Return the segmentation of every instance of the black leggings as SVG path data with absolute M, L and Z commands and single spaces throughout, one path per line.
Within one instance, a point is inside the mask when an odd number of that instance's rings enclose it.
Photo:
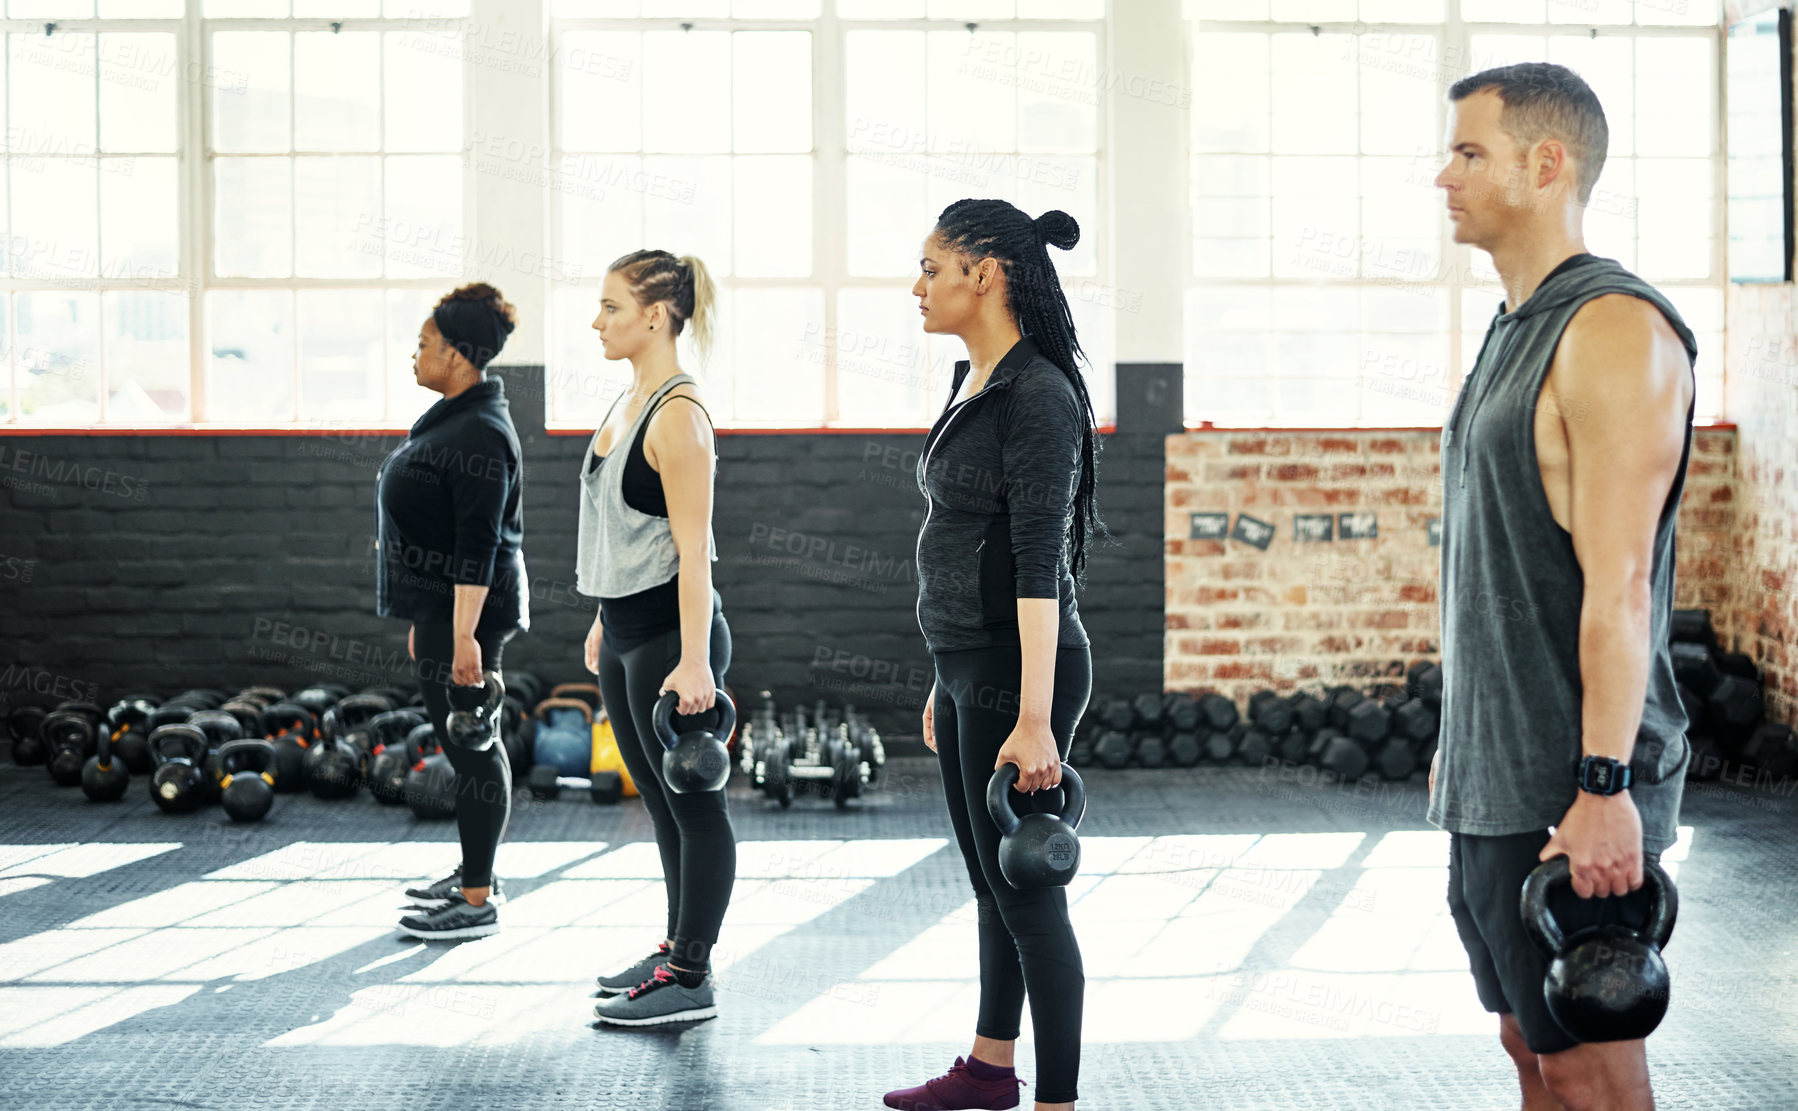
M 1022 891 L 1013 888 L 999 870 L 997 858 L 1000 834 L 986 807 L 986 791 L 998 752 L 1019 721 L 1022 655 L 1017 645 L 937 653 L 933 726 L 948 809 L 977 899 L 981 990 L 976 1035 L 1002 1041 L 1017 1039 L 1026 990 L 1031 1001 L 1037 1060 L 1037 1101 L 1052 1103 L 1076 1101 L 1084 988 L 1083 966 L 1062 886 Z M 1064 760 L 1091 691 L 1091 656 L 1088 648 L 1061 648 L 1057 653 L 1049 724 Z M 1014 812 L 1060 811 L 1061 791 L 1053 790 L 1030 796 L 1011 793 Z
M 598 683 L 624 762 L 652 820 L 663 869 L 668 904 L 667 935 L 673 946 L 672 961 L 678 968 L 706 972 L 735 883 L 736 846 L 723 791 L 680 794 L 667 790 L 662 769 L 663 745 L 655 735 L 650 716 L 664 681 L 681 657 L 681 634 L 677 629 L 619 653 L 603 636 L 598 659 Z M 713 612 L 708 653 L 715 685 L 721 688 L 731 659 L 732 641 L 723 613 Z
M 450 742 L 445 724 L 452 709 L 477 709 L 484 701 L 484 688 L 455 686 L 450 676 L 454 652 L 454 626 L 449 621 L 419 621 L 414 624 L 414 651 L 425 711 L 455 772 L 456 814 L 462 851 L 461 887 L 477 888 L 491 885 L 493 861 L 509 818 L 511 803 L 511 773 L 504 746 L 497 740 L 483 751 L 473 751 Z M 482 672 L 500 672 L 503 646 L 519 629 L 511 626 L 494 629 L 478 626 L 474 636 L 481 649 Z

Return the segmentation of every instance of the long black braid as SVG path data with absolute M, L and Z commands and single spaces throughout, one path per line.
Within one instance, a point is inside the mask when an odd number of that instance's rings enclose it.
M 1096 417 L 1078 362 L 1089 361 L 1080 347 L 1070 309 L 1046 247 L 1073 248 L 1079 240 L 1079 226 L 1071 215 L 1052 209 L 1034 220 L 1009 202 L 996 199 L 963 199 L 950 204 L 940 215 L 934 231 L 948 249 L 976 260 L 992 257 L 998 261 L 1007 278 L 1008 306 L 1022 334 L 1033 339 L 1038 349 L 1067 375 L 1079 396 L 1087 417 L 1083 431 L 1081 472 L 1071 526 L 1071 571 L 1077 583 L 1083 580 L 1089 538 L 1110 535 L 1096 511 Z M 964 274 L 971 268 L 963 261 Z

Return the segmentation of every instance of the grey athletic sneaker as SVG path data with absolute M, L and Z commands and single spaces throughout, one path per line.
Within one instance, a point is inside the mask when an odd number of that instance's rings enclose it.
M 666 961 L 671 953 L 669 945 L 664 940 L 655 951 L 618 972 L 597 977 L 597 986 L 602 997 L 614 996 L 625 992 L 643 983 L 652 977 L 657 966 Z
M 499 929 L 496 906 L 490 901 L 479 907 L 472 907 L 457 893 L 447 905 L 421 914 L 404 916 L 397 925 L 401 933 L 427 940 L 454 940 L 481 937 L 496 933 Z
M 461 870 L 459 865 L 457 870 L 431 884 L 420 887 L 407 887 L 403 893 L 418 906 L 426 909 L 446 907 L 452 900 L 452 896 L 459 898 Z M 506 900 L 499 877 L 493 876 L 488 902 L 501 906 Z
M 623 995 L 603 1000 L 595 1006 L 594 1015 L 601 1023 L 624 1026 L 647 1026 L 694 1021 L 716 1017 L 716 1011 L 712 981 L 710 975 L 697 988 L 686 988 L 680 984 L 666 966 L 657 966 L 651 977 Z

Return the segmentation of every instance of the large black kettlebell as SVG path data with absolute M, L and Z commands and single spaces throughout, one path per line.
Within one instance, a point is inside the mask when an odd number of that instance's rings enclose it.
M 114 735 L 102 725 L 98 735 L 97 752 L 85 762 L 81 772 L 81 786 L 84 793 L 90 800 L 105 802 L 119 801 L 128 789 L 130 773 L 122 758 L 115 753 Z
M 75 786 L 81 782 L 85 762 L 96 750 L 96 730 L 90 717 L 77 711 L 59 709 L 46 716 L 39 726 L 39 732 L 48 748 L 47 769 L 52 779 L 60 786 Z
M 1550 960 L 1542 991 L 1551 1016 L 1570 1035 L 1583 1043 L 1643 1039 L 1657 1027 L 1669 1006 L 1670 976 L 1660 952 L 1670 938 L 1677 917 L 1678 893 L 1670 878 L 1658 864 L 1644 861 L 1644 882 L 1650 897 L 1648 924 L 1639 932 L 1623 924 L 1594 925 L 1567 936 L 1550 912 L 1549 899 L 1552 889 L 1571 886 L 1570 860 L 1563 855 L 1538 865 L 1524 882 L 1519 906 L 1527 932 Z
M 987 788 L 987 808 L 1002 835 L 998 856 L 1001 873 L 1014 888 L 1022 890 L 1067 885 L 1077 872 L 1081 853 L 1076 831 L 1085 809 L 1084 787 L 1079 776 L 1069 764 L 1062 763 L 1060 787 L 1065 795 L 1061 814 L 1031 813 L 1019 818 L 1014 811 L 1009 796 L 1020 775 L 1017 765 L 1008 763 L 995 770 Z
M 484 750 L 492 740 L 498 713 L 503 705 L 505 688 L 501 675 L 495 671 L 484 674 L 484 696 L 480 705 L 473 709 L 451 711 L 446 722 L 446 732 L 451 741 L 460 747 L 473 750 Z
M 128 698 L 115 703 L 108 711 L 104 727 L 110 735 L 113 753 L 121 760 L 130 774 L 143 775 L 150 771 L 152 763 L 147 744 L 149 732 L 147 724 L 149 716 L 156 708 L 155 702 L 141 698 Z
M 269 707 L 262 712 L 262 734 L 272 739 L 276 749 L 275 788 L 278 793 L 298 792 L 305 788 L 305 757 L 317 734 L 316 718 L 310 710 L 295 702 L 282 702 Z
M 15 763 L 21 766 L 30 766 L 43 763 L 46 757 L 47 749 L 41 734 L 41 724 L 48 714 L 46 707 L 35 705 L 23 705 L 12 708 L 7 717 L 8 730 L 12 740 L 12 756 Z
M 454 817 L 456 808 L 456 772 L 436 741 L 434 727 L 427 725 L 414 730 L 406 739 L 406 746 L 414 761 L 404 780 L 403 797 L 416 817 L 423 820 L 440 820 Z
M 735 728 L 736 712 L 733 701 L 723 689 L 717 689 L 715 697 L 720 720 L 716 730 L 693 729 L 676 736 L 671 722 L 680 696 L 674 691 L 665 692 L 656 702 L 652 714 L 653 727 L 665 750 L 662 761 L 664 775 L 670 789 L 676 793 L 699 793 L 721 790 L 727 782 L 730 771 L 729 753 L 721 738 L 731 736 Z
M 262 820 L 273 806 L 275 750 L 272 743 L 264 739 L 240 739 L 227 742 L 214 754 L 220 773 L 219 786 L 223 809 L 236 822 L 256 822 Z
M 201 764 L 206 758 L 208 747 L 206 735 L 197 727 L 182 723 L 162 726 L 150 734 L 150 750 L 157 763 L 150 777 L 150 794 L 156 805 L 166 813 L 190 812 L 198 807 L 203 797 Z

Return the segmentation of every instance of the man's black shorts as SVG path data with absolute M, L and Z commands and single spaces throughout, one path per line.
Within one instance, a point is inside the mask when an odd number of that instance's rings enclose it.
M 1519 907 L 1521 888 L 1550 837 L 1545 831 L 1499 836 L 1451 834 L 1448 901 L 1457 930 L 1468 953 L 1479 999 L 1488 1012 L 1515 1014 L 1528 1048 L 1539 1055 L 1560 1052 L 1580 1044 L 1556 1023 L 1545 1006 L 1543 986 L 1548 960 L 1524 929 Z M 1591 925 L 1622 922 L 1639 929 L 1647 922 L 1648 890 L 1646 886 L 1626 896 L 1582 900 L 1568 887 L 1551 894 L 1549 909 L 1568 935 Z M 1644 857 L 1658 863 L 1659 853 Z

